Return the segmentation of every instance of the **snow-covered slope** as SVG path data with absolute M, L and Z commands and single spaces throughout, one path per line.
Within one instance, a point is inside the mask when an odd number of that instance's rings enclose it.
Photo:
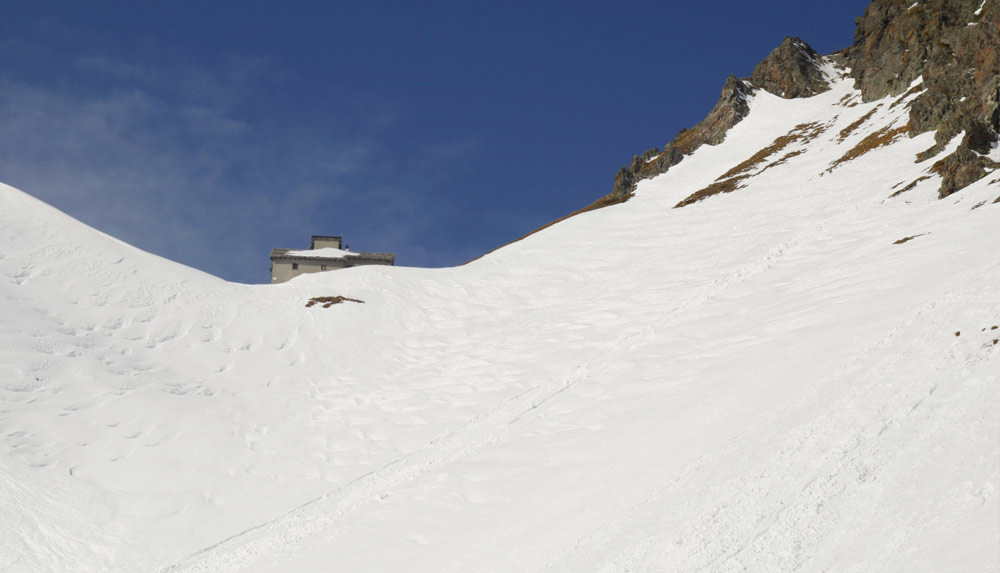
M 832 90 L 809 99 L 785 100 L 758 91 L 748 116 L 717 146 L 705 146 L 661 177 L 642 182 L 630 202 L 574 217 L 464 267 L 441 270 L 365 267 L 302 277 L 281 286 L 234 285 L 130 248 L 6 186 L 0 192 L 0 571 L 997 571 L 1000 567 L 1000 336 L 1000 187 L 992 175 L 944 200 L 936 200 L 939 177 L 913 158 L 933 143 L 932 133 L 879 146 L 864 138 L 906 124 L 906 101 L 860 102 L 851 82 L 830 67 Z M 742 163 L 735 191 L 673 208 Z M 310 298 L 340 295 L 363 301 L 305 307 Z

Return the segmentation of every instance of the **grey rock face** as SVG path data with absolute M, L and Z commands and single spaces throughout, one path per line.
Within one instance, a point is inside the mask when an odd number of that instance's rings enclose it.
M 757 65 L 748 79 L 753 88 L 761 88 L 775 95 L 789 99 L 807 97 L 827 91 L 829 87 L 817 64 L 819 56 L 810 46 L 798 38 L 788 37 L 767 58 Z
M 937 130 L 936 145 L 921 155 L 922 161 L 937 156 L 949 141 L 963 131 L 966 135 L 959 150 L 934 165 L 934 170 L 945 177 L 939 193 L 942 198 L 978 180 L 995 167 L 987 158 L 981 157 L 998 138 L 1000 129 L 1000 3 L 993 0 L 924 0 L 916 4 L 906 0 L 874 0 L 859 19 L 854 43 L 844 54 L 865 101 L 903 93 L 920 77 L 925 88 L 910 107 L 911 135 Z

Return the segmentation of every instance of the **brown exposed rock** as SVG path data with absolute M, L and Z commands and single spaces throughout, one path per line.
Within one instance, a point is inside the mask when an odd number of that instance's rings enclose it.
M 642 155 L 634 156 L 630 164 L 626 165 L 616 174 L 613 192 L 603 199 L 612 203 L 624 202 L 632 195 L 638 182 L 666 172 L 703 144 L 717 145 L 723 141 L 728 130 L 744 118 L 750 110 L 745 98 L 752 92 L 745 82 L 730 75 L 726 82 L 719 100 L 703 121 L 690 129 L 682 130 L 673 141 L 666 145 L 662 152 L 656 149 L 649 150 Z
M 704 188 L 690 195 L 675 205 L 674 209 L 687 206 L 703 200 L 714 195 L 725 193 L 730 193 L 743 187 L 742 182 L 746 177 L 735 177 L 727 179 L 718 180 Z
M 845 52 L 845 56 L 865 100 L 870 101 L 905 92 L 921 76 L 925 89 L 910 105 L 910 124 L 913 135 L 935 130 L 936 145 L 919 156 L 920 160 L 938 155 L 955 136 L 964 131 L 966 135 L 960 148 L 936 169 L 945 176 L 939 195 L 944 197 L 986 176 L 991 163 L 981 157 L 998 138 L 1000 124 L 1000 2 L 978 0 L 924 0 L 915 6 L 910 0 L 874 0 L 858 21 L 854 44 Z
M 925 89 L 923 83 L 919 83 L 899 97 L 890 105 L 890 109 L 894 109 L 899 105 L 906 101 L 909 96 L 913 95 L 922 91 Z
M 962 145 L 980 154 L 989 154 L 996 139 L 997 134 L 988 127 L 982 123 L 977 121 L 973 121 L 968 123 L 965 131 L 966 135 Z
M 849 108 L 854 107 L 860 104 L 860 97 L 853 93 L 848 93 L 839 100 L 838 105 Z M 840 60 L 842 64 L 842 59 L 839 55 L 835 54 L 833 57 L 835 61 Z
M 921 234 L 919 235 L 909 236 L 898 240 L 893 243 L 895 245 L 899 245 L 904 244 L 914 239 L 925 235 L 926 234 Z
M 787 99 L 807 97 L 827 91 L 829 86 L 818 65 L 819 55 L 807 44 L 798 38 L 789 37 L 764 60 L 756 66 L 748 80 L 753 88 L 762 88 L 770 93 Z
M 785 164 L 789 159 L 796 157 L 805 153 L 806 151 L 804 148 L 799 150 L 793 151 L 786 154 L 779 159 L 769 164 L 762 169 L 759 173 L 762 173 L 773 167 Z
M 333 296 L 313 297 L 306 303 L 305 307 L 311 307 L 317 304 L 322 304 L 322 308 L 329 308 L 334 305 L 344 302 L 364 303 L 365 301 L 337 295 L 339 296 Z
M 961 148 L 940 170 L 945 177 L 939 194 L 944 197 L 975 181 L 996 167 L 983 157 L 1000 134 L 1000 2 L 976 0 L 923 0 L 915 6 L 912 0 L 874 0 L 858 20 L 853 45 L 836 56 L 849 67 L 866 102 L 897 94 L 893 108 L 917 93 L 910 102 L 909 135 L 936 131 L 936 145 L 920 156 L 921 160 L 940 154 L 949 140 L 963 131 L 967 132 Z M 703 145 L 722 143 L 726 133 L 748 113 L 746 98 L 756 88 L 787 98 L 807 97 L 829 89 L 818 67 L 816 52 L 799 38 L 788 38 L 756 67 L 748 79 L 728 78 L 718 103 L 701 123 L 680 133 L 662 152 L 655 149 L 635 158 L 616 175 L 612 193 L 603 199 L 610 204 L 628 200 L 638 182 L 665 172 Z M 871 117 L 871 113 L 840 133 L 843 140 Z M 882 132 L 860 147 L 866 148 L 883 141 L 886 134 Z M 840 105 L 852 105 L 847 97 Z M 913 85 L 920 76 L 923 81 Z
M 752 169 L 771 156 L 782 150 L 789 145 L 796 142 L 809 143 L 829 127 L 815 122 L 798 125 L 787 134 L 779 137 L 770 145 L 760 150 L 746 160 L 724 173 L 719 179 L 723 179 L 748 174 Z
M 842 164 L 862 156 L 875 149 L 888 145 L 903 135 L 909 132 L 910 128 L 908 124 L 894 129 L 890 126 L 886 126 L 876 132 L 870 134 L 860 141 L 857 145 L 831 164 L 827 171 L 830 172 Z
M 750 157 L 727 171 L 708 186 L 692 194 L 677 204 L 675 208 L 683 207 L 700 201 L 708 197 L 722 193 L 729 193 L 743 187 L 742 181 L 753 175 L 752 171 L 767 159 L 781 151 L 789 145 L 796 142 L 808 143 L 824 132 L 830 126 L 812 122 L 797 126 L 787 134 L 779 137 L 768 146 L 760 150 Z M 797 150 L 788 153 L 778 160 L 764 167 L 757 174 L 767 169 L 784 163 L 791 158 L 803 154 L 805 150 Z
M 923 181 L 932 178 L 929 176 L 922 176 L 911 182 L 901 189 L 893 193 L 888 197 L 894 198 L 916 187 L 919 183 Z
M 959 150 L 940 160 L 932 168 L 944 178 L 939 194 L 942 198 L 982 178 L 1000 166 L 983 156 L 1000 137 L 1000 2 L 993 0 L 923 0 L 915 5 L 912 0 L 873 0 L 858 21 L 853 45 L 831 56 L 840 65 L 849 67 L 865 102 L 898 95 L 891 108 L 907 102 L 910 116 L 907 128 L 884 129 L 866 138 L 838 163 L 890 142 L 905 132 L 912 136 L 936 130 L 935 145 L 917 157 L 919 162 L 939 155 L 957 134 L 966 132 Z M 784 98 L 809 97 L 829 88 L 817 64 L 818 54 L 802 40 L 788 37 L 746 78 L 729 77 L 716 104 L 706 118 L 692 128 L 683 130 L 661 151 L 655 148 L 636 156 L 616 173 L 612 192 L 579 212 L 628 201 L 640 181 L 664 173 L 704 144 L 717 145 L 724 140 L 728 131 L 749 113 L 746 98 L 759 88 Z M 717 181 L 702 196 L 735 190 L 741 185 L 738 176 Z M 872 117 L 873 111 L 841 132 L 842 141 Z M 848 94 L 838 104 L 849 108 L 858 105 L 855 96 Z M 794 152 L 768 166 L 777 165 L 800 152 Z M 892 196 L 913 188 L 918 180 Z
M 931 168 L 931 172 L 941 175 L 943 179 L 939 194 L 940 199 L 946 197 L 977 181 L 988 174 L 987 167 L 991 170 L 998 169 L 1000 165 L 978 154 L 964 143 L 957 151 L 938 161 Z
M 839 141 L 842 142 L 848 138 L 856 129 L 862 125 L 876 113 L 881 107 L 877 106 L 860 118 L 839 132 Z

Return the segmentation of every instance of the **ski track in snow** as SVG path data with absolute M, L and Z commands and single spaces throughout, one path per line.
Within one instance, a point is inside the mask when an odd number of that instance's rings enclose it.
M 892 376 L 899 371 L 903 357 L 893 354 L 864 369 L 847 398 L 839 399 L 822 414 L 784 438 L 786 445 L 773 457 L 782 461 L 779 471 L 788 472 L 788 481 L 808 480 L 793 497 L 793 504 L 770 503 L 766 492 L 731 494 L 719 492 L 721 496 L 730 498 L 708 515 L 698 516 L 682 536 L 684 545 L 698 547 L 694 562 L 684 563 L 683 571 L 737 571 L 754 570 L 753 558 L 768 553 L 770 566 L 789 571 L 799 570 L 811 544 L 815 544 L 836 525 L 836 515 L 824 514 L 820 508 L 837 503 L 856 484 L 875 480 L 883 467 L 894 461 L 900 452 L 882 436 L 903 426 L 938 389 L 937 384 L 926 382 L 933 372 L 948 367 L 961 354 L 959 341 L 939 353 L 924 369 L 925 373 L 906 377 Z M 976 293 L 968 289 L 957 289 L 923 303 L 891 330 L 839 371 L 716 450 L 700 457 L 629 510 L 628 519 L 661 522 L 667 518 L 676 522 L 679 516 L 663 514 L 661 503 L 683 487 L 694 487 L 693 482 L 714 464 L 739 459 L 738 453 L 762 428 L 766 428 L 789 411 L 813 403 L 831 381 L 839 380 L 900 335 L 913 335 L 911 324 L 932 310 L 961 301 Z M 611 559 L 614 571 L 644 570 L 651 563 L 658 563 L 677 541 L 659 539 L 655 528 Z M 577 541 L 573 548 L 598 546 L 624 529 L 621 522 L 593 524 L 592 530 Z M 923 325 L 921 337 L 933 339 L 952 324 L 937 318 Z M 967 368 L 985 361 L 993 351 L 987 349 L 962 358 Z M 563 571 L 566 553 L 552 558 L 545 570 Z M 860 419 L 845 425 L 844 418 L 852 414 L 849 405 L 864 406 Z M 899 531 L 897 551 L 919 530 Z M 775 562 L 775 548 L 783 545 L 795 548 Z M 830 428 L 854 427 L 847 435 L 830 435 Z M 761 465 L 748 472 L 777 471 L 772 467 Z M 955 431 L 962 422 L 957 422 L 945 431 Z M 993 306 L 992 315 L 1000 314 L 1000 305 Z M 987 272 L 998 277 L 997 266 Z M 817 448 L 822 454 L 816 468 Z M 754 525 L 745 527 L 749 515 Z

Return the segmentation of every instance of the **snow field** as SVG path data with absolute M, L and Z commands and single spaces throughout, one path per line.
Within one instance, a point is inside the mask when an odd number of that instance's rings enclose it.
M 0 188 L 0 443 L 0 539 L 0 570 L 243 571 L 923 571 L 1000 569 L 1000 391 L 996 325 L 1000 325 L 997 186 L 990 177 L 940 202 L 935 175 L 891 200 L 892 189 L 926 175 L 932 161 L 916 164 L 913 157 L 933 144 L 932 134 L 896 141 L 828 171 L 830 165 L 874 131 L 905 122 L 905 102 L 852 103 L 850 81 L 835 79 L 831 91 L 802 101 L 757 94 L 750 115 L 717 147 L 704 147 L 662 176 L 642 183 L 632 201 L 567 220 L 464 267 L 439 270 L 367 267 L 300 277 L 284 285 L 237 286 L 135 250 L 9 188 Z M 791 145 L 756 167 L 745 188 L 678 209 L 672 206 L 802 123 L 827 126 L 816 139 Z M 308 298 L 334 294 L 365 301 L 305 309 Z M 840 132 L 875 109 L 843 142 Z M 792 151 L 805 152 L 760 171 Z

